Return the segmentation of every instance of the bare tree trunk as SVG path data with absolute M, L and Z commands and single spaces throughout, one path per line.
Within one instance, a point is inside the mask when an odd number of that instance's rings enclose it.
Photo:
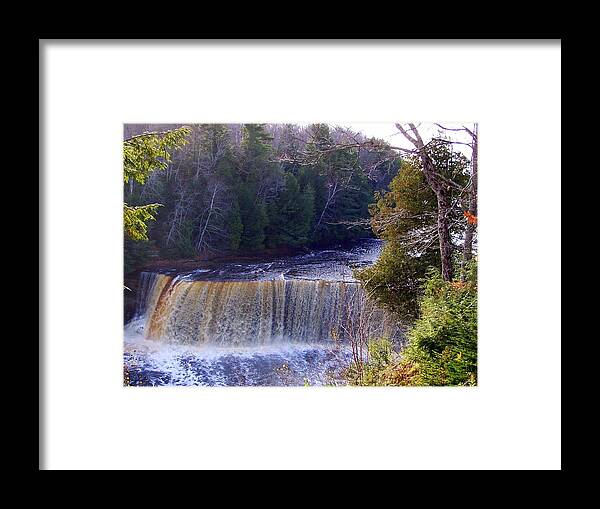
M 476 123 L 472 134 L 473 138 L 472 153 L 472 171 L 471 188 L 469 194 L 469 211 L 475 218 L 477 215 L 477 187 L 478 153 L 478 148 L 477 135 L 478 127 Z M 469 261 L 472 257 L 472 252 L 473 238 L 476 225 L 474 222 L 468 222 L 465 235 L 464 252 L 464 260 Z
M 465 232 L 465 237 L 463 249 L 463 256 L 465 263 L 472 259 L 472 248 L 475 225 L 468 222 Z M 469 206 L 469 210 L 473 213 L 473 207 Z
M 196 246 L 198 251 L 200 251 L 202 247 L 205 234 L 211 218 L 213 211 L 214 204 L 216 195 L 218 190 L 218 183 L 214 188 L 210 203 L 209 208 L 208 214 L 203 228 L 200 234 L 199 239 Z
M 331 186 L 328 193 L 328 197 L 324 207 L 318 221 L 315 226 L 313 230 L 313 235 L 317 231 L 323 219 L 326 212 L 333 201 L 338 191 L 338 184 L 336 181 L 332 190 Z
M 453 247 L 450 236 L 449 219 L 448 220 L 451 204 L 449 193 L 441 192 L 436 194 L 437 196 L 438 212 L 438 234 L 439 238 L 441 262 L 442 276 L 444 280 L 451 281 L 453 277 L 452 256 Z
M 172 214 L 172 220 L 170 225 L 168 234 L 165 241 L 165 246 L 170 246 L 172 240 L 178 228 L 181 224 L 185 211 L 183 201 L 183 197 L 180 195 L 179 199 L 175 208 Z

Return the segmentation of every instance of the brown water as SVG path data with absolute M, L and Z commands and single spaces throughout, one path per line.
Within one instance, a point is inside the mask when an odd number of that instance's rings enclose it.
M 142 385 L 315 385 L 343 383 L 342 371 L 350 361 L 350 351 L 346 342 L 349 330 L 358 322 L 365 319 L 365 310 L 369 309 L 368 328 L 372 337 L 397 335 L 396 324 L 390 316 L 368 304 L 364 291 L 352 276 L 352 268 L 374 263 L 382 243 L 369 241 L 357 244 L 349 250 L 329 250 L 257 264 L 228 264 L 209 270 L 204 269 L 182 273 L 171 271 L 141 274 L 137 316 L 126 326 L 125 363 L 136 382 Z

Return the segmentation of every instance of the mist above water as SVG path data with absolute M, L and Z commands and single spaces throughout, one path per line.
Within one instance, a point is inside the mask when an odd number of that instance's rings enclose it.
M 221 347 L 213 345 L 183 345 L 150 341 L 131 328 L 126 331 L 124 360 L 128 370 L 131 385 L 156 386 L 172 385 L 185 386 L 299 386 L 346 385 L 342 372 L 351 361 L 351 350 L 346 346 L 340 345 L 285 343 L 257 348 L 253 347 Z

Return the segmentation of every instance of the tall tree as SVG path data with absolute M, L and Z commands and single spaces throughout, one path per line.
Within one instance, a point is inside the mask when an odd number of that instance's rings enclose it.
M 376 192 L 376 201 L 370 208 L 372 227 L 377 236 L 387 241 L 380 257 L 374 265 L 357 274 L 370 294 L 384 306 L 409 319 L 414 318 L 418 310 L 417 304 L 422 288 L 422 282 L 430 267 L 440 267 L 440 256 L 438 226 L 438 206 L 436 196 L 426 180 L 420 157 L 413 155 L 404 159 L 396 176 L 390 184 L 388 192 Z M 450 149 L 451 145 L 439 143 L 429 148 L 431 158 L 440 176 L 453 180 L 459 185 L 466 186 L 468 182 L 467 161 L 463 155 Z M 453 188 L 450 197 L 452 205 L 448 214 L 450 234 L 453 239 L 459 239 L 464 231 L 464 218 L 459 204 L 460 192 Z
M 311 227 L 314 211 L 314 192 L 311 185 L 307 184 L 305 188 L 301 189 L 295 176 L 291 173 L 287 173 L 285 177 L 285 188 L 273 202 L 268 206 L 269 224 L 267 230 L 269 247 L 284 246 L 299 246 L 307 244 L 310 239 Z
M 435 194 L 437 201 L 437 225 L 441 263 L 442 276 L 447 282 L 453 279 L 453 269 L 452 260 L 453 246 L 450 231 L 450 218 L 452 183 L 437 171 L 429 151 L 416 127 L 413 123 L 409 123 L 407 129 L 401 124 L 397 122 L 396 126 L 406 139 L 412 143 L 415 148 L 417 153 L 421 160 L 423 173 L 429 185 Z
M 268 223 L 268 218 L 264 201 L 257 198 L 257 191 L 256 184 L 240 184 L 237 188 L 237 194 L 243 226 L 240 242 L 240 248 L 250 251 L 255 251 L 263 249 L 266 236 L 265 229 Z
M 419 158 L 411 157 L 403 160 L 398 173 L 391 182 L 388 191 L 376 193 L 376 202 L 370 206 L 371 222 L 373 230 L 379 238 L 387 241 L 376 264 L 357 272 L 357 277 L 363 284 L 368 294 L 384 307 L 388 308 L 402 318 L 409 320 L 414 319 L 418 311 L 418 298 L 421 291 L 421 282 L 430 266 L 439 266 L 440 258 L 437 240 L 437 205 L 435 193 L 431 190 L 422 172 Z
M 304 164 L 310 164 L 313 168 L 313 173 L 319 174 L 320 179 L 312 178 L 315 191 L 315 219 L 312 236 L 315 241 L 334 240 L 345 240 L 356 236 L 356 231 L 349 230 L 345 223 L 351 222 L 358 216 L 366 217 L 368 211 L 367 206 L 372 200 L 372 188 L 360 165 L 357 146 L 335 141 L 334 134 L 327 124 L 314 124 L 309 127 L 309 137 L 304 158 Z M 325 187 L 324 193 L 319 193 L 321 180 Z
M 272 138 L 267 131 L 265 124 L 244 124 L 242 142 L 238 160 L 238 170 L 236 188 L 243 226 L 240 248 L 251 250 L 258 250 L 263 249 L 266 236 L 265 229 L 268 223 L 268 218 L 266 208 L 266 200 L 276 194 L 278 187 L 278 180 L 277 167 L 273 160 Z

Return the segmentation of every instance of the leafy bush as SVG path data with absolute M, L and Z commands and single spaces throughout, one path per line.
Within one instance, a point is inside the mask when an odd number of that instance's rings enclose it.
M 476 385 L 477 379 L 477 299 L 476 268 L 474 263 L 467 276 L 466 281 L 444 282 L 438 270 L 432 270 L 425 286 L 425 296 L 420 305 L 420 316 L 409 333 L 409 345 L 403 354 L 403 361 L 418 366 L 418 375 L 414 381 L 416 385 Z
M 445 282 L 438 269 L 430 269 L 424 288 L 424 296 L 420 303 L 420 315 L 408 334 L 408 346 L 399 354 L 394 353 L 388 340 L 380 339 L 369 344 L 369 360 L 363 367 L 362 374 L 352 369 L 347 372 L 349 382 L 358 385 L 404 385 L 439 386 L 477 385 L 477 269 L 474 261 L 469 267 L 465 281 Z
M 428 266 L 432 264 L 428 257 L 419 258 L 410 256 L 400 244 L 390 241 L 385 245 L 379 258 L 375 264 L 366 268 L 355 272 L 355 277 L 360 280 L 367 293 L 381 306 L 391 311 L 404 320 L 411 321 L 415 319 L 418 314 L 418 299 L 422 292 L 422 283 Z

